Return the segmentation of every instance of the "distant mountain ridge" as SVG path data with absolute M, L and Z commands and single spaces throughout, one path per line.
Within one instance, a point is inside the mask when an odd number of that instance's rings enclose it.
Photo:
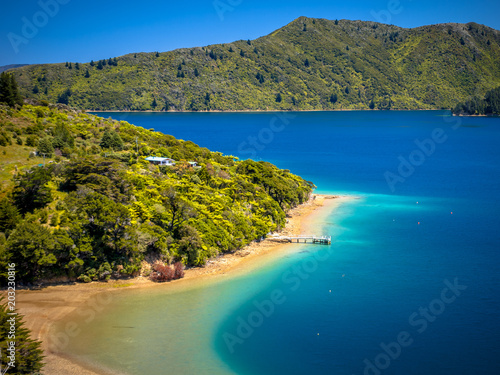
M 221 110 L 303 110 L 354 109 L 427 109 L 450 108 L 472 96 L 482 96 L 488 91 L 500 85 L 500 31 L 476 23 L 432 25 L 409 29 L 373 22 L 300 18 L 264 37 L 258 39 L 157 53 L 135 53 L 95 63 L 33 65 L 13 70 L 24 95 L 59 102 L 87 110 L 173 110 L 180 111 Z
M 21 67 L 29 65 L 30 64 L 9 64 L 11 65 L 0 66 L 0 73 L 1 73 L 10 69 L 20 68 Z

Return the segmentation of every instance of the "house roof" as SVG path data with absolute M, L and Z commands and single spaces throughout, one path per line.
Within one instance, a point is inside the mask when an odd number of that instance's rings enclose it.
M 174 160 L 170 158 L 158 157 L 148 157 L 144 160 L 151 161 L 161 162 L 164 161 L 172 161 Z

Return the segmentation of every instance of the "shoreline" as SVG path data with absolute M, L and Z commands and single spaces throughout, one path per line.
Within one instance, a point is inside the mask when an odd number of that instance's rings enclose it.
M 456 114 L 452 112 L 452 116 L 455 117 L 481 117 L 492 118 L 496 118 L 500 117 L 500 114 Z
M 341 112 L 364 111 L 372 111 L 376 112 L 385 111 L 389 112 L 408 111 L 452 111 L 449 109 L 366 109 L 360 108 L 356 109 L 342 108 L 340 109 L 286 109 L 278 110 L 280 109 L 262 110 L 257 109 L 235 110 L 220 110 L 200 111 L 168 110 L 169 111 L 136 110 L 81 110 L 82 112 L 89 113 L 271 113 L 294 112 Z
M 250 272 L 264 263 L 268 263 L 284 255 L 294 245 L 287 243 L 280 243 L 268 238 L 260 242 L 253 242 L 241 249 L 232 253 L 222 255 L 208 261 L 206 267 L 187 269 L 184 278 L 166 283 L 155 283 L 144 277 L 139 277 L 128 280 L 114 280 L 107 283 L 99 282 L 84 284 L 49 286 L 41 290 L 21 290 L 17 292 L 18 312 L 24 316 L 25 326 L 32 331 L 32 338 L 42 341 L 42 347 L 45 355 L 43 372 L 52 375 L 75 373 L 83 375 L 102 375 L 114 373 L 80 361 L 70 355 L 51 349 L 50 344 L 54 339 L 51 330 L 53 326 L 75 312 L 96 303 L 100 294 L 106 291 L 124 291 L 124 289 L 138 290 L 146 288 L 164 288 L 166 292 L 177 292 L 188 289 L 218 282 Z M 288 215 L 286 227 L 282 230 L 281 235 L 296 235 L 315 232 L 311 230 L 315 223 L 328 216 L 342 203 L 355 198 L 354 196 L 338 196 L 313 194 L 309 201 L 291 210 Z

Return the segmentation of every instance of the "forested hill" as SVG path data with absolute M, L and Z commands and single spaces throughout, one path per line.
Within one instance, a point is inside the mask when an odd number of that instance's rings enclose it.
M 0 66 L 0 73 L 1 73 L 8 70 L 21 67 L 28 65 L 29 64 L 12 64 L 10 65 Z
M 267 162 L 241 161 L 152 130 L 148 130 L 126 123 L 85 114 L 62 105 L 45 105 L 25 105 L 16 109 L 0 105 L 0 279 L 5 278 L 9 263 L 15 263 L 18 281 L 30 282 L 42 279 L 66 278 L 90 281 L 138 274 L 144 259 L 160 259 L 168 263 L 180 262 L 188 266 L 202 265 L 208 259 L 222 253 L 238 249 L 252 241 L 284 226 L 286 211 L 308 199 L 314 185 Z M 161 166 L 150 164 L 145 158 L 153 155 L 175 159 L 175 166 Z M 190 162 L 197 162 L 199 166 L 192 166 Z
M 475 23 L 461 24 L 442 24 L 408 29 L 372 22 L 342 20 L 338 21 L 300 17 L 284 27 L 259 39 L 158 53 L 134 53 L 120 57 L 86 63 L 69 62 L 60 64 L 26 66 L 13 71 L 24 95 L 54 102 L 59 101 L 82 109 L 105 110 L 286 110 L 359 108 L 404 109 L 418 109 L 453 108 L 458 101 L 465 101 L 472 95 L 482 96 L 489 90 L 500 85 L 500 31 Z

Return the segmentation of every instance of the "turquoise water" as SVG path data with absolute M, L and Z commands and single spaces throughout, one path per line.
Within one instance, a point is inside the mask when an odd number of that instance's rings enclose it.
M 332 246 L 298 246 L 287 256 L 250 274 L 176 293 L 160 290 L 135 292 L 125 291 L 114 295 L 112 303 L 85 326 L 85 330 L 72 341 L 66 351 L 79 354 L 83 359 L 131 374 L 373 374 L 500 374 L 499 314 L 500 206 L 500 118 L 452 118 L 446 111 L 376 112 L 353 112 L 194 114 L 102 114 L 191 140 L 208 148 L 241 157 L 268 160 L 316 183 L 319 193 L 349 193 L 360 197 L 342 205 L 317 231 L 334 235 Z

